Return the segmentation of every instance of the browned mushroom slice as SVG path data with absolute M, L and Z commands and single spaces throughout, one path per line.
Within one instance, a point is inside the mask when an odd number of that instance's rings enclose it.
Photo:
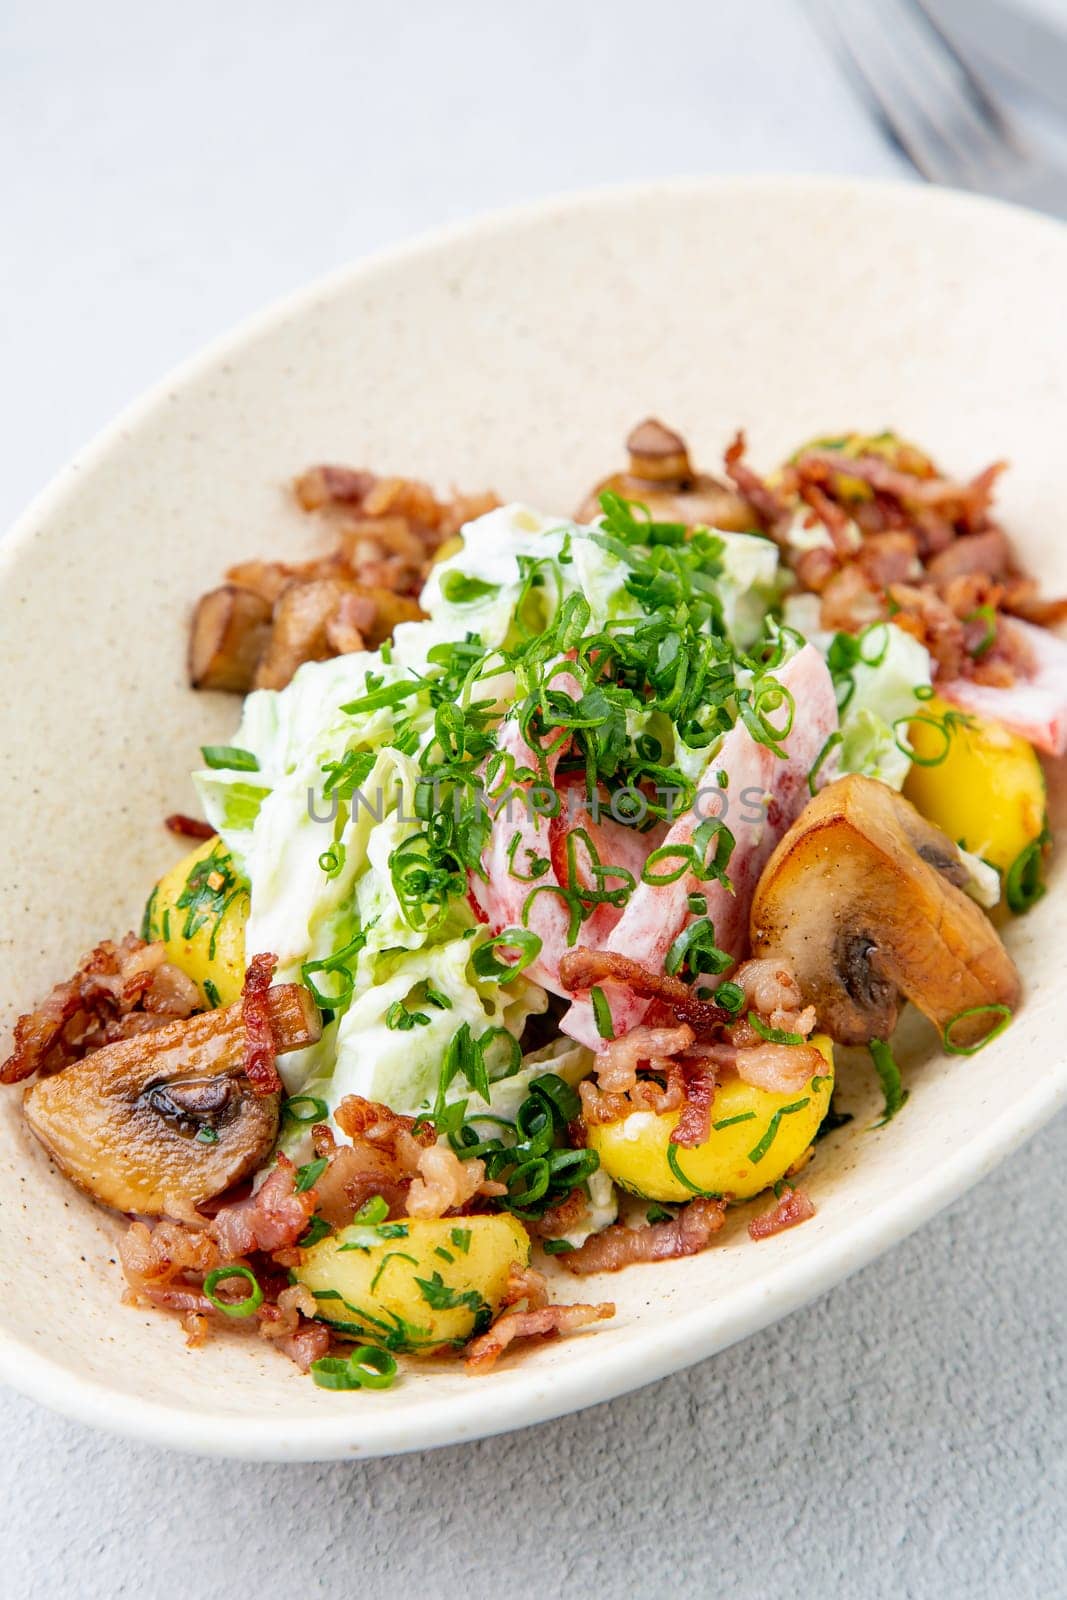
M 341 577 L 319 577 L 291 583 L 283 590 L 274 607 L 273 624 L 267 645 L 255 675 L 255 687 L 278 690 L 286 686 L 300 666 L 309 661 L 318 661 L 364 647 L 364 630 L 375 618 L 375 604 L 359 589 Z
M 198 1206 L 253 1172 L 267 1158 L 277 1134 L 280 1096 L 256 1094 L 244 1073 L 245 1035 L 240 1001 L 228 1007 L 168 1024 L 103 1047 L 50 1077 L 40 1079 L 25 1092 L 24 1112 L 30 1128 L 67 1177 L 105 1205 L 141 1215 L 192 1219 Z M 268 991 L 272 1032 L 278 1054 L 315 1044 L 321 1033 L 320 1018 L 306 990 L 300 985 L 277 985 Z
M 843 1043 L 861 1043 L 891 1034 L 904 996 L 941 1029 L 972 1007 L 1016 1006 L 1021 991 L 1018 973 L 987 917 L 959 886 L 965 876 L 956 846 L 897 793 L 878 781 L 852 774 L 833 783 L 812 800 L 779 843 L 765 867 L 751 909 L 753 955 L 778 958 L 795 973 L 806 1002 L 816 1005 L 819 1026 Z M 952 1030 L 953 1043 L 966 1046 L 985 1036 L 996 1019 L 987 1013 L 960 1021 Z
M 684 439 L 656 419 L 647 419 L 634 428 L 626 441 L 630 459 L 628 471 L 612 476 L 599 483 L 576 513 L 579 521 L 590 522 L 600 515 L 599 495 L 607 490 L 646 506 L 654 519 L 737 531 L 758 530 L 760 521 L 748 501 L 726 484 L 706 474 L 693 472 Z
M 249 690 L 270 630 L 271 605 L 259 595 L 234 585 L 224 585 L 203 595 L 197 604 L 192 623 L 189 648 L 189 677 L 193 687 L 244 693 Z

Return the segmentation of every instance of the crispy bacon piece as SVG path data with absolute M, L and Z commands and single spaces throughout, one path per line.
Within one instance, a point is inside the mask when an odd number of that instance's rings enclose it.
M 216 830 L 207 821 L 179 813 L 167 815 L 163 825 L 171 832 L 179 836 L 203 840 L 214 837 Z
M 272 1252 L 293 1245 L 306 1229 L 308 1221 L 316 1209 L 317 1197 L 314 1187 L 298 1194 L 295 1187 L 296 1170 L 292 1162 L 280 1152 L 276 1158 L 276 1167 L 252 1196 L 220 1209 L 210 1223 L 208 1230 L 217 1243 L 225 1261 L 233 1260 L 254 1251 Z
M 815 1073 L 825 1069 L 824 1058 L 815 1046 L 796 1046 L 761 1041 L 752 1029 L 753 1043 L 739 1046 L 733 1043 L 713 1043 L 703 1047 L 708 1059 L 720 1070 L 732 1069 L 742 1081 L 771 1093 L 793 1093 L 804 1087 Z
M 698 1196 L 688 1204 L 671 1220 L 637 1228 L 616 1224 L 592 1236 L 578 1249 L 560 1256 L 559 1260 L 572 1274 L 585 1275 L 619 1270 L 631 1263 L 681 1258 L 704 1251 L 724 1225 L 725 1201 Z
M 13 1052 L 0 1068 L 0 1084 L 20 1082 L 36 1072 L 54 1072 L 106 1045 L 190 1015 L 200 1004 L 197 987 L 178 969 L 166 962 L 163 943 L 147 944 L 130 933 L 121 942 L 103 941 L 84 959 L 71 979 L 55 986 L 35 1010 L 20 1017 L 15 1026 Z
M 475 1159 L 464 1162 L 446 1145 L 433 1145 L 421 1150 L 418 1160 L 418 1170 L 407 1193 L 405 1208 L 408 1215 L 417 1218 L 438 1218 L 449 1212 L 462 1209 L 479 1191 L 483 1183 L 485 1170 L 483 1161 Z M 494 1190 L 506 1192 L 506 1186 L 493 1184 Z
M 615 1316 L 615 1305 L 611 1302 L 594 1304 L 552 1304 L 533 1311 L 509 1311 L 500 1316 L 487 1332 L 468 1344 L 464 1366 L 469 1375 L 482 1375 L 490 1371 L 500 1357 L 517 1338 L 552 1337 L 573 1332 L 594 1322 Z
M 751 1220 L 748 1225 L 749 1235 L 755 1242 L 795 1226 L 811 1218 L 816 1214 L 814 1205 L 805 1192 L 787 1186 L 771 1211 Z
M 791 519 L 790 506 L 744 460 L 746 445 L 744 430 L 739 429 L 724 455 L 724 462 L 727 475 L 739 491 L 760 516 L 767 531 L 777 537 Z
M 609 1093 L 626 1093 L 636 1086 L 638 1068 L 684 1052 L 693 1042 L 695 1036 L 691 1027 L 684 1023 L 676 1027 L 659 1027 L 639 1026 L 619 1039 L 604 1044 L 596 1055 L 594 1068 L 600 1089 Z
M 564 988 L 571 992 L 587 993 L 591 988 L 606 982 L 621 983 L 642 999 L 664 1001 L 696 1034 L 706 1033 L 731 1020 L 730 1014 L 714 1003 L 697 999 L 690 988 L 680 979 L 652 971 L 626 956 L 611 950 L 590 950 L 581 946 L 564 954 L 560 962 L 560 978 Z
M 240 1005 L 244 1036 L 245 1073 L 256 1092 L 263 1095 L 280 1092 L 282 1083 L 275 1064 L 276 1046 L 271 1024 L 271 1015 L 267 997 L 277 959 L 272 953 L 255 955 L 246 970 Z
M 943 511 L 954 522 L 959 521 L 969 530 L 974 529 L 988 511 L 996 479 L 1006 467 L 1006 462 L 994 463 L 968 482 L 961 483 L 935 475 L 923 476 L 900 470 L 877 454 L 844 457 L 840 452 L 814 450 L 803 453 L 795 465 L 800 475 L 813 466 L 859 479 L 883 494 L 890 496 L 903 504 Z
M 335 1122 L 352 1141 L 349 1145 L 337 1144 L 325 1123 L 312 1129 L 316 1154 L 327 1157 L 328 1166 L 316 1184 L 321 1214 L 335 1227 L 345 1226 L 369 1199 L 380 1195 L 390 1207 L 390 1216 L 406 1216 L 407 1199 L 414 1180 L 419 1174 L 421 1156 L 437 1142 L 432 1128 L 376 1102 L 354 1095 L 344 1097 L 335 1113 Z
M 686 1148 L 695 1148 L 706 1142 L 710 1135 L 711 1110 L 716 1088 L 716 1075 L 712 1069 L 687 1064 L 683 1069 L 684 1105 L 678 1120 L 670 1136 L 670 1143 Z
M 534 1269 L 514 1263 L 510 1266 L 508 1282 L 503 1299 L 504 1309 L 487 1331 L 468 1345 L 465 1356 L 465 1366 L 469 1375 L 480 1375 L 489 1371 L 504 1352 L 517 1338 L 550 1337 L 574 1331 L 591 1323 L 615 1315 L 614 1303 L 553 1305 L 548 1303 L 545 1277 Z M 512 1309 L 523 1302 L 526 1309 Z
M 165 1289 L 190 1273 L 201 1279 L 221 1264 L 222 1258 L 216 1240 L 206 1231 L 193 1229 L 175 1221 L 163 1220 L 151 1228 L 141 1221 L 134 1221 L 119 1243 L 119 1256 L 123 1271 L 131 1290 L 138 1294 Z M 213 1308 L 207 1302 L 208 1313 Z

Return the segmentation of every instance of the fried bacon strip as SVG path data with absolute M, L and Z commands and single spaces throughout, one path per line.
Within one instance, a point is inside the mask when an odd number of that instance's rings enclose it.
M 663 1002 L 698 1035 L 710 1033 L 731 1019 L 730 1013 L 714 1003 L 697 999 L 683 981 L 664 973 L 656 973 L 617 952 L 579 947 L 562 955 L 559 966 L 561 983 L 569 992 L 585 992 L 605 982 L 617 982 L 625 985 L 638 996 Z
M 279 1092 L 283 1086 L 275 1064 L 276 1046 L 272 1028 L 268 995 L 277 958 L 271 954 L 259 954 L 254 956 L 246 971 L 240 1004 L 244 1036 L 245 1073 L 256 1092 L 263 1095 Z
M 214 837 L 216 831 L 207 821 L 179 813 L 166 816 L 164 826 L 177 836 L 204 840 Z
M 685 1097 L 683 1108 L 676 1124 L 670 1135 L 670 1142 L 684 1148 L 695 1148 L 706 1142 L 711 1133 L 711 1112 L 716 1086 L 716 1075 L 712 1069 L 687 1065 L 683 1070 L 684 1093 Z
M 791 517 L 789 503 L 764 481 L 744 460 L 746 443 L 744 431 L 739 429 L 724 455 L 725 472 L 741 494 L 760 516 L 768 533 L 777 538 Z
M 751 1220 L 748 1225 L 749 1235 L 755 1242 L 800 1224 L 816 1214 L 814 1205 L 805 1192 L 786 1186 L 772 1211 Z
M 0 1083 L 9 1084 L 22 1081 L 37 1072 L 51 1073 L 110 1043 L 150 1031 L 178 1019 L 187 1018 L 201 1004 L 195 983 L 166 961 L 163 943 L 147 944 L 130 933 L 121 942 L 103 941 L 83 960 L 72 978 L 55 986 L 35 1010 L 20 1017 L 15 1024 L 13 1052 L 0 1068 Z
M 500 503 L 492 494 L 438 499 L 425 483 L 330 465 L 310 468 L 293 486 L 298 504 L 328 522 L 337 537 L 332 551 L 302 563 L 248 560 L 229 568 L 226 583 L 202 596 L 194 614 L 189 653 L 189 670 L 192 686 L 245 693 L 254 687 L 281 689 L 304 663 L 382 645 L 398 623 L 422 616 L 416 600 L 436 552 L 466 524 Z
M 560 1256 L 561 1263 L 572 1273 L 580 1276 L 616 1271 L 632 1263 L 682 1258 L 704 1251 L 724 1225 L 726 1201 L 698 1196 L 683 1208 L 670 1220 L 636 1228 L 615 1224 L 592 1236 L 578 1249 Z
M 517 1338 L 552 1337 L 568 1333 L 615 1314 L 614 1303 L 584 1304 L 548 1304 L 545 1277 L 535 1270 L 512 1263 L 503 1301 L 504 1308 L 488 1330 L 469 1344 L 465 1354 L 465 1368 L 469 1375 L 481 1375 L 488 1372 Z M 524 1301 L 525 1310 L 512 1309 Z

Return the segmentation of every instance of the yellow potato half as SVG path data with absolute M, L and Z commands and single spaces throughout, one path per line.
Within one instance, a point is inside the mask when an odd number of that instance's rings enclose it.
M 523 1225 L 511 1215 L 501 1214 L 427 1220 L 412 1219 L 373 1225 L 353 1224 L 310 1248 L 294 1276 L 316 1294 L 320 1318 L 344 1335 L 406 1353 L 422 1353 L 446 1345 L 461 1345 L 485 1328 L 501 1306 L 512 1263 L 528 1264 L 531 1244 Z
M 197 983 L 205 1006 L 227 1005 L 240 998 L 245 967 L 245 929 L 249 908 L 248 884 L 238 875 L 228 851 L 217 836 L 200 845 L 162 878 L 146 905 L 143 932 L 148 939 L 164 941 L 168 959 Z
M 997 723 L 968 713 L 966 722 L 951 718 L 943 733 L 938 723 L 955 709 L 935 695 L 909 724 L 908 736 L 917 760 L 910 770 L 902 792 L 923 815 L 969 851 L 985 859 L 1004 874 L 1043 831 L 1046 808 L 1045 780 L 1037 755 L 1029 743 Z
M 691 1149 L 670 1144 L 670 1136 L 681 1113 L 636 1112 L 614 1123 L 588 1125 L 588 1144 L 598 1152 L 603 1169 L 625 1190 L 649 1199 L 674 1202 L 690 1200 L 694 1193 L 711 1193 L 745 1200 L 778 1181 L 807 1149 L 827 1111 L 833 1086 L 833 1045 L 826 1035 L 814 1035 L 811 1040 L 827 1062 L 825 1073 L 815 1075 L 803 1089 L 792 1094 L 769 1093 L 731 1077 L 717 1088 L 712 1108 L 712 1132 L 706 1143 Z

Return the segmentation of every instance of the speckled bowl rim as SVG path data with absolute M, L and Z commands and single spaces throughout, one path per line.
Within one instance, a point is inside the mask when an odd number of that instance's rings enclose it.
M 873 1214 L 834 1234 L 817 1261 L 785 1258 L 769 1279 L 732 1293 L 731 1316 L 710 1321 L 703 1309 L 671 1317 L 640 1352 L 625 1346 L 552 1370 L 549 1382 L 420 1401 L 417 1425 L 399 1407 L 396 1413 L 355 1420 L 347 1412 L 290 1424 L 283 1440 L 277 1419 L 189 1412 L 118 1394 L 106 1384 L 81 1377 L 0 1329 L 0 1379 L 68 1418 L 135 1440 L 188 1452 L 240 1459 L 279 1460 L 354 1459 L 455 1444 L 547 1420 L 622 1394 L 693 1364 L 806 1304 L 901 1240 L 979 1181 L 1067 1103 L 1067 1053 L 963 1150 L 942 1159 L 924 1180 L 912 1184 L 887 1214 Z M 130 406 L 60 471 L 0 542 L 0 590 L 36 526 L 60 506 L 71 489 L 185 384 L 238 356 L 265 332 L 363 278 L 462 241 L 474 241 L 598 208 L 637 207 L 668 190 L 699 205 L 724 195 L 812 192 L 845 200 L 860 190 L 877 192 L 887 207 L 1017 217 L 1067 236 L 1060 224 L 988 199 L 896 181 L 804 176 L 766 176 L 670 180 L 576 192 L 440 228 L 331 273 L 255 315 L 184 363 Z

